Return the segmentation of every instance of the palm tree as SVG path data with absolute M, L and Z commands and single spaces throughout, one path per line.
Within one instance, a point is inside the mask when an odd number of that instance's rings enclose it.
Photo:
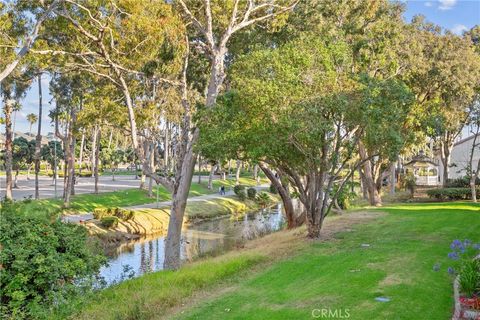
M 38 120 L 38 118 L 36 114 L 32 113 L 31 113 L 26 116 L 27 121 L 30 123 L 30 129 L 29 134 L 31 137 L 32 133 L 32 128 L 33 124 L 37 122 Z

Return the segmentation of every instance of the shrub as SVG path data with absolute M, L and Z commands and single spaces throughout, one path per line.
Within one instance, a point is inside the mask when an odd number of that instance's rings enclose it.
M 455 239 L 450 245 L 451 252 L 448 253 L 448 258 L 452 260 L 452 265 L 447 268 L 448 273 L 454 276 L 458 274 L 460 289 L 461 293 L 467 298 L 471 298 L 480 295 L 480 258 L 478 258 L 480 250 L 480 243 L 474 243 L 468 239 L 463 240 Z M 435 265 L 434 270 L 439 271 L 439 264 Z
M 270 196 L 265 192 L 260 192 L 257 196 L 256 198 L 257 202 L 261 207 L 265 208 L 270 202 Z
M 337 202 L 341 209 L 349 209 L 351 205 L 350 204 L 356 197 L 356 193 L 352 191 L 351 190 L 351 183 L 347 183 L 337 197 Z M 332 192 L 332 196 L 336 193 L 339 187 L 338 185 L 334 185 Z
M 102 218 L 110 215 L 109 209 L 105 208 L 95 208 L 93 211 L 93 215 L 94 219 L 100 220 Z
M 247 193 L 249 199 L 255 200 L 256 198 L 257 190 L 255 188 L 251 187 L 252 188 L 248 188 Z
M 118 221 L 119 221 L 118 217 L 114 216 L 105 216 L 100 219 L 101 225 L 106 228 L 110 228 L 118 226 Z
M 114 216 L 118 217 L 118 218 L 126 221 L 130 220 L 134 217 L 135 213 L 133 210 L 129 210 L 120 208 L 115 208 L 114 212 Z
M 245 186 L 241 185 L 235 185 L 233 189 L 234 193 L 237 195 L 238 195 L 243 192 L 245 192 Z
M 246 200 L 247 196 L 247 194 L 245 190 L 242 191 L 237 194 L 237 195 L 239 199 L 243 201 Z
M 245 188 L 245 186 L 241 185 L 235 185 L 233 189 L 234 193 L 239 197 L 239 199 L 243 201 L 244 200 L 247 198 L 247 194 Z
M 459 277 L 459 283 L 461 292 L 468 298 L 472 297 L 476 294 L 480 293 L 480 260 L 476 259 L 471 259 L 464 262 L 461 267 Z
M 80 225 L 64 223 L 59 219 L 57 213 L 50 213 L 44 208 L 33 203 L 27 204 L 20 202 L 3 202 L 1 206 L 2 214 L 0 221 L 0 241 L 2 248 L 0 252 L 0 263 L 2 267 L 0 279 L 0 313 L 4 318 L 25 319 L 37 319 L 40 313 L 44 314 L 57 307 L 65 300 L 92 288 L 92 281 L 94 276 L 106 261 L 98 247 L 94 246 L 88 235 L 86 228 Z
M 411 172 L 404 177 L 403 182 L 402 184 L 406 191 L 409 191 L 412 196 L 413 196 L 416 186 L 416 179 L 415 177 Z
M 269 189 L 270 193 L 277 194 L 278 192 L 277 188 L 272 184 L 270 184 Z
M 469 188 L 435 188 L 437 189 L 433 189 L 427 190 L 427 195 L 431 198 L 438 200 L 462 200 L 471 199 L 471 189 Z M 480 190 L 479 189 L 476 190 L 477 194 L 477 198 L 480 194 L 479 192 Z
M 465 176 L 460 178 L 454 179 L 448 179 L 447 182 L 446 187 L 449 188 L 466 188 L 470 187 L 470 178 L 467 176 Z M 480 185 L 480 178 L 478 177 L 477 176 L 475 183 L 476 185 Z

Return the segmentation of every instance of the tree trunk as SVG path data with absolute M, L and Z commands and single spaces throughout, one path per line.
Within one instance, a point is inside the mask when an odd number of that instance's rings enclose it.
M 42 102 L 43 98 L 42 90 L 41 75 L 39 75 L 38 78 L 39 101 L 38 124 L 36 140 L 35 149 L 34 159 L 35 167 L 35 199 L 39 200 L 39 177 L 40 167 L 41 147 L 41 141 L 42 137 L 41 133 L 42 113 L 43 106 Z
M 95 155 L 97 147 L 96 148 L 97 142 L 97 138 L 98 132 L 97 134 L 98 129 L 98 125 L 96 123 L 93 130 L 92 140 L 91 157 L 90 161 L 91 163 L 91 169 L 93 173 L 95 170 L 95 160 L 96 156 Z
M 80 174 L 82 173 L 83 159 L 83 152 L 85 141 L 85 134 L 83 129 L 82 128 L 82 133 L 80 146 L 79 155 L 79 170 Z
M 296 221 L 296 213 L 294 208 L 292 199 L 289 192 L 275 176 L 275 175 L 267 166 L 263 164 L 258 165 L 278 191 L 280 196 L 281 197 L 287 220 L 287 228 L 290 229 L 295 228 L 301 225 L 305 221 Z
M 214 106 L 224 80 L 225 76 L 224 64 L 225 56 L 227 52 L 226 48 L 219 48 L 217 52 L 212 56 L 212 64 L 210 76 L 207 93 L 206 104 L 207 107 L 211 107 Z
M 477 202 L 476 191 L 476 183 L 475 185 L 477 175 L 475 174 L 471 174 L 470 182 L 471 194 L 472 200 L 473 202 Z M 480 164 L 480 158 L 479 160 L 479 166 Z
M 254 179 L 256 182 L 257 187 L 260 183 L 260 181 L 258 173 L 258 168 L 259 168 L 258 164 L 255 164 L 254 166 L 253 173 Z
M 313 223 L 310 219 L 306 219 L 307 221 L 307 237 L 311 239 L 316 239 L 320 238 L 320 232 L 322 227 L 322 223 L 314 222 Z
M 12 127 L 11 117 L 12 113 L 14 100 L 6 100 L 4 108 L 5 118 L 5 159 L 6 181 L 6 196 L 5 194 L 6 199 L 13 200 L 12 193 L 13 184 L 12 177 L 13 150 Z
M 154 151 L 155 148 L 153 143 L 150 144 L 149 154 L 150 166 L 153 169 L 151 170 L 155 170 Z M 148 192 L 148 196 L 150 197 L 153 197 L 153 180 L 150 176 L 149 181 Z
M 396 178 L 396 166 L 395 162 L 392 162 L 390 169 L 390 194 L 393 195 L 395 194 Z
M 75 154 L 74 156 L 75 148 L 75 141 L 73 133 L 73 127 L 76 122 L 76 111 L 74 106 L 71 106 L 69 123 L 68 127 L 65 147 L 66 153 L 66 166 L 67 166 L 65 178 L 66 180 L 64 192 L 64 207 L 69 209 L 71 200 L 72 190 L 74 188 L 75 170 Z
M 72 196 L 75 195 L 75 185 L 77 180 L 75 166 L 76 161 L 75 150 L 76 142 L 76 138 L 72 129 L 72 141 L 71 145 L 72 151 L 71 150 L 72 156 L 72 162 L 73 160 L 72 168 L 73 168 L 71 173 L 72 175 L 71 189 L 70 190 Z M 76 122 L 76 117 L 74 118 L 72 118 L 72 124 L 75 124 Z
M 363 173 L 365 185 L 368 191 L 370 205 L 375 206 L 381 206 L 382 204 L 381 198 L 375 182 L 372 170 L 372 165 L 370 160 L 367 160 L 368 158 L 366 151 L 363 145 L 363 143 L 359 142 L 359 152 L 360 158 L 364 161 L 363 168 Z
M 216 169 L 216 164 L 212 164 L 210 170 L 209 178 L 208 183 L 207 189 L 208 188 L 210 191 L 213 187 L 213 179 L 214 173 Z
M 172 198 L 173 198 L 169 222 L 167 237 L 165 243 L 165 260 L 164 265 L 165 269 L 170 269 L 177 270 L 180 266 L 180 251 L 181 231 L 183 223 L 183 219 L 194 170 L 196 156 L 193 153 L 193 145 L 198 138 L 199 130 L 195 128 L 192 140 L 187 147 L 182 160 L 177 171 L 178 173 Z
M 202 169 L 201 166 L 201 157 L 199 154 L 198 159 L 198 184 L 201 184 L 202 177 L 201 170 Z
M 443 167 L 443 183 L 442 181 L 443 187 L 446 187 L 448 182 L 449 176 L 449 168 L 451 153 L 453 147 L 453 143 L 452 139 L 451 134 L 447 132 L 443 138 L 443 141 L 441 141 L 440 156 Z
M 242 161 L 238 160 L 236 162 L 236 185 L 239 185 L 240 183 L 240 178 L 241 166 L 241 162 Z
M 170 171 L 169 168 L 169 147 L 170 149 L 169 140 L 169 133 L 170 135 L 169 125 L 167 121 L 165 127 L 164 146 L 163 154 L 164 160 L 164 166 L 165 166 L 164 170 L 168 172 Z
M 114 128 L 110 129 L 110 133 L 108 143 L 107 149 L 110 149 L 113 137 L 113 129 Z
M 99 126 L 97 130 L 96 129 L 97 134 L 96 141 L 97 139 L 98 143 L 96 143 L 96 149 L 91 151 L 94 152 L 95 163 L 94 176 L 94 193 L 97 194 L 99 193 L 99 189 L 98 185 L 99 179 L 99 163 L 100 147 L 101 131 Z
M 17 182 L 18 184 L 18 180 L 19 168 L 17 167 L 16 171 L 15 169 L 15 174 L 13 188 L 17 189 L 19 188 Z
M 368 195 L 368 191 L 366 187 L 365 178 L 363 172 L 361 168 L 358 168 L 359 176 L 360 186 L 363 198 L 363 199 L 368 201 L 369 200 Z

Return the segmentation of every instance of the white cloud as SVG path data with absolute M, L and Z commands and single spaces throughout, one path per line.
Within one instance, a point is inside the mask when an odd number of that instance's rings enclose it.
M 451 29 L 452 32 L 458 35 L 462 35 L 463 32 L 468 30 L 468 29 L 465 25 L 459 24 L 457 24 L 452 28 Z
M 440 4 L 438 8 L 441 10 L 449 10 L 455 6 L 457 2 L 457 0 L 438 0 Z
M 432 7 L 433 5 L 433 3 L 429 1 L 428 1 L 423 4 L 427 7 Z

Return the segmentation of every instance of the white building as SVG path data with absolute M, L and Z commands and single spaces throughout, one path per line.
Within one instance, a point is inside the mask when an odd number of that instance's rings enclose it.
M 474 139 L 474 135 L 470 136 L 459 140 L 455 143 L 451 153 L 450 165 L 448 169 L 449 175 L 449 179 L 454 179 L 463 177 L 467 175 L 470 164 L 470 155 Z M 479 158 L 480 158 L 480 147 L 478 146 L 474 149 L 473 163 L 475 168 Z M 440 161 L 439 172 L 441 177 L 443 177 L 443 166 Z M 478 137 L 476 143 L 478 144 L 480 141 L 480 137 Z M 440 159 L 439 155 L 437 159 Z

